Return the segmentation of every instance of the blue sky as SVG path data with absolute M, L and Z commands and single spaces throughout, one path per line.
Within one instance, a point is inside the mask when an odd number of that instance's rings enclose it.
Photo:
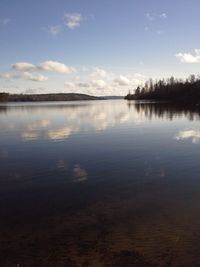
M 167 77 L 173 75 L 177 77 L 188 77 L 191 73 L 199 74 L 200 58 L 200 18 L 199 14 L 200 6 L 200 0 L 122 0 L 34 0 L 0 0 L 0 91 L 36 93 L 51 92 L 76 92 L 97 95 L 125 95 L 129 89 L 133 89 L 139 84 L 151 77 L 155 78 Z

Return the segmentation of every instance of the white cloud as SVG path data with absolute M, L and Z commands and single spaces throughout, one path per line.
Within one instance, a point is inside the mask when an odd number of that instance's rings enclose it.
M 108 76 L 107 72 L 103 69 L 99 68 L 95 68 L 94 70 L 95 71 L 91 73 L 90 76 L 96 78 L 100 77 L 101 78 L 106 78 Z
M 72 73 L 72 76 L 65 80 L 61 86 L 53 92 L 64 92 L 81 93 L 86 94 L 103 96 L 110 95 L 124 95 L 128 93 L 128 89 L 135 88 L 139 85 L 143 84 L 147 78 L 140 73 L 125 72 L 124 74 L 120 75 L 120 73 L 104 70 L 103 68 L 95 67 L 90 67 L 87 72 L 83 71 L 79 68 L 79 76 L 75 73 L 73 74 L 76 70 L 72 67 L 66 65 L 60 62 L 54 61 L 45 61 L 45 62 L 33 65 L 33 64 L 26 62 L 19 62 L 12 65 L 13 70 L 4 73 L 0 73 L 0 78 L 9 80 L 10 79 L 22 79 L 27 81 L 40 82 L 44 82 L 48 80 L 47 76 L 51 77 L 49 73 L 45 75 L 46 73 L 41 71 L 47 71 L 61 73 L 65 74 L 68 73 Z M 50 84 L 45 86 L 46 88 L 44 93 L 48 93 L 52 92 L 52 88 Z M 35 93 L 34 87 L 30 92 Z M 35 90 L 40 93 L 40 89 Z M 22 71 L 27 69 L 31 71 Z M 23 92 L 26 90 L 24 87 Z
M 136 88 L 136 86 L 141 85 L 144 83 L 147 78 L 143 75 L 139 73 L 128 74 L 124 75 L 120 75 L 112 72 L 110 73 L 106 72 L 106 77 L 101 79 L 102 78 L 92 74 L 94 73 L 94 72 L 88 76 L 85 77 L 81 77 L 81 80 L 76 83 L 75 84 L 74 90 L 77 91 L 88 94 L 93 95 L 125 95 L 126 93 L 124 90 L 127 90 L 127 93 L 128 93 L 128 87 Z M 92 79 L 93 75 L 96 79 Z M 100 74 L 101 76 L 101 71 Z M 123 90 L 122 89 L 123 86 Z
M 10 79 L 15 78 L 15 74 L 14 73 L 6 72 L 4 73 L 0 73 L 0 78 L 3 79 L 9 80 Z
M 65 16 L 65 20 L 66 18 L 65 24 L 68 28 L 72 30 L 80 26 L 80 25 L 83 20 L 83 18 L 81 14 L 79 13 L 66 13 Z
M 118 78 L 114 79 L 114 82 L 119 85 L 121 86 L 125 86 L 130 85 L 131 82 L 130 81 L 127 77 L 120 75 Z
M 31 64 L 32 63 L 23 62 L 19 62 L 14 64 L 13 63 L 12 68 L 18 71 L 24 71 L 22 72 L 27 71 L 31 71 L 35 69 L 36 68 L 35 65 Z
M 195 49 L 194 52 L 194 54 L 188 53 L 178 53 L 175 55 L 177 59 L 181 60 L 180 61 L 180 62 L 185 63 L 200 63 L 200 49 Z
M 79 87 L 88 88 L 92 85 L 88 82 L 80 82 L 77 84 Z
M 162 19 L 167 19 L 168 17 L 166 13 L 163 13 L 158 16 Z
M 64 73 L 68 74 L 76 71 L 75 68 L 66 65 L 60 62 L 54 61 L 49 60 L 42 63 L 37 66 L 27 62 L 19 62 L 12 65 L 12 68 L 17 71 L 21 71 L 23 72 L 40 70 L 53 72 Z
M 22 78 L 26 79 L 24 80 L 29 80 L 37 82 L 43 82 L 48 80 L 48 77 L 46 76 L 44 76 L 40 74 L 36 74 L 34 75 L 28 72 L 26 72 L 22 74 Z
M 135 73 L 134 76 L 136 78 L 138 78 L 142 80 L 148 78 L 146 76 L 140 73 Z
M 81 68 L 81 71 L 85 72 L 89 71 L 89 68 L 88 67 L 83 65 L 84 66 L 81 66 L 80 70 Z
M 64 73 L 68 74 L 76 71 L 75 70 L 73 67 L 65 65 L 65 64 L 55 61 L 48 61 L 41 63 L 38 67 L 39 69 L 52 72 Z
M 49 78 L 40 74 L 36 74 L 34 75 L 28 72 L 18 73 L 12 72 L 8 72 L 6 73 L 0 73 L 0 78 L 8 80 L 13 79 L 21 79 L 28 80 L 32 81 L 39 82 L 47 81 L 48 79 Z
M 103 80 L 93 80 L 91 83 L 91 85 L 95 87 L 102 88 L 106 86 L 106 82 Z
M 99 80 L 94 80 L 90 81 L 82 82 L 77 83 L 78 87 L 87 88 L 92 88 L 96 89 L 98 88 L 102 88 L 106 87 L 107 84 L 106 83 L 104 80 L 98 79 Z
M 154 13 L 147 13 L 145 14 L 146 18 L 150 21 L 153 21 L 157 19 L 161 19 L 164 20 L 168 18 L 168 15 L 167 14 L 163 12 L 163 13 L 158 14 Z
M 74 88 L 75 86 L 75 84 L 71 82 L 65 82 L 65 85 L 64 83 L 65 87 L 70 88 Z
M 18 62 L 12 65 L 11 66 L 11 67 L 13 71 L 0 73 L 0 79 L 10 80 L 13 79 L 22 79 L 37 82 L 43 82 L 48 80 L 48 77 L 40 74 L 35 73 L 33 72 L 40 71 L 47 71 L 59 73 L 68 74 L 74 72 L 76 72 L 76 69 L 70 66 L 68 66 L 60 62 L 54 61 L 46 61 L 38 65 L 35 65 L 31 63 L 27 62 Z
M 54 36 L 59 35 L 57 34 L 61 33 L 62 29 L 62 26 L 60 25 L 56 25 L 54 26 L 49 26 L 48 28 L 48 32 Z

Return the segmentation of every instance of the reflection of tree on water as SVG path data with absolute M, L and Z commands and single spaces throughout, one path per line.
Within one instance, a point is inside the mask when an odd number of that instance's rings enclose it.
M 0 104 L 0 115 L 2 113 L 3 114 L 7 114 L 7 106 L 1 106 Z
M 166 118 L 172 120 L 176 118 L 177 117 L 186 117 L 190 120 L 193 120 L 200 117 L 200 107 L 196 105 L 192 106 L 186 106 L 174 104 L 167 103 L 149 102 L 130 102 L 128 103 L 129 109 L 134 108 L 135 111 L 140 114 L 144 114 L 148 119 L 151 119 L 155 117 L 162 118 Z
M 0 111 L 1 113 L 1 109 L 5 109 L 8 112 L 23 112 L 25 111 L 31 113 L 47 112 L 50 109 L 57 111 L 77 109 L 75 108 L 79 107 L 85 107 L 89 106 L 89 103 L 87 102 L 80 102 L 76 103 L 70 102 L 69 103 L 63 102 L 59 102 L 59 104 L 56 102 L 43 102 L 37 103 L 33 102 L 29 102 L 25 103 L 21 102 L 19 103 L 14 103 L 6 105 L 0 105 Z

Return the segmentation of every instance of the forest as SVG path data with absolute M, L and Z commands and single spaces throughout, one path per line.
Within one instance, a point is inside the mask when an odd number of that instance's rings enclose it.
M 163 79 L 154 81 L 153 79 L 149 79 L 143 86 L 138 86 L 135 90 L 133 94 L 129 92 L 125 99 L 130 100 L 148 100 L 163 101 L 181 103 L 196 104 L 200 104 L 200 76 L 197 77 L 193 74 L 184 80 L 182 79 L 176 79 L 173 77 L 167 79 Z
M 30 102 L 49 101 L 65 101 L 92 100 L 96 100 L 100 99 L 100 98 L 84 94 L 72 93 L 62 93 L 42 94 L 11 94 L 2 92 L 2 94 L 0 91 L 0 102 Z

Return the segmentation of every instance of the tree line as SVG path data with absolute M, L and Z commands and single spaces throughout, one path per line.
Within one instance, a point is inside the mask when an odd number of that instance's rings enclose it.
M 84 94 L 74 93 L 62 93 L 42 94 L 12 94 L 1 92 L 0 93 L 0 102 L 28 102 L 47 101 L 67 101 L 86 100 L 98 100 L 102 98 L 98 97 L 97 97 Z
M 199 75 L 197 78 L 194 74 L 191 74 L 186 80 L 180 79 L 175 79 L 173 76 L 167 79 L 163 79 L 154 81 L 153 79 L 150 79 L 146 82 L 145 82 L 144 86 L 138 86 L 135 91 L 134 94 L 129 93 L 125 98 L 125 99 L 130 100 L 150 100 L 179 102 L 196 103 L 200 103 L 200 79 Z
M 0 91 L 0 102 L 2 102 L 6 101 L 4 102 L 8 101 L 9 95 L 8 93 L 3 93 L 5 92 L 1 93 Z

